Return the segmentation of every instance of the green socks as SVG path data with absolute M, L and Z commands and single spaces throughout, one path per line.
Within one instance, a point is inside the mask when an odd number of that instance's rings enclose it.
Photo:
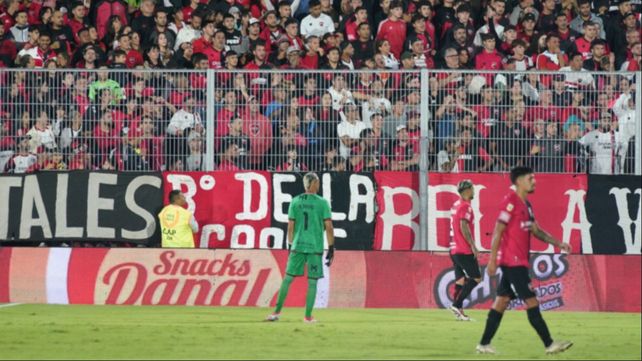
M 293 280 L 293 277 L 289 275 L 286 275 L 284 279 L 280 288 L 276 306 L 275 313 L 280 313 L 289 290 L 289 288 Z
M 312 309 L 313 309 L 316 298 L 317 290 L 317 279 L 308 279 L 308 287 L 306 299 L 306 305 L 305 316 L 306 318 L 310 318 L 312 313 Z
M 306 304 L 305 317 L 310 319 L 312 312 L 315 303 L 317 291 L 317 279 L 308 279 L 308 288 L 306 298 Z M 277 314 L 281 312 L 291 284 L 293 280 L 293 277 L 287 274 L 283 281 L 279 291 L 275 312 Z

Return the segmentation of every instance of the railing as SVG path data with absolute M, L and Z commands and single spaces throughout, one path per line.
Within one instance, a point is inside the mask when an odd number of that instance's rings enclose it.
M 512 72 L 376 71 L 333 72 L 327 71 L 292 72 L 288 71 L 107 71 L 67 70 L 21 71 L 1 69 L 0 82 L 0 172 L 22 173 L 40 170 L 113 169 L 128 171 L 167 170 L 262 170 L 295 171 L 315 170 L 352 171 L 388 170 L 458 172 L 502 172 L 516 165 L 532 165 L 537 172 L 569 173 L 640 174 L 641 79 L 639 73 L 541 72 Z

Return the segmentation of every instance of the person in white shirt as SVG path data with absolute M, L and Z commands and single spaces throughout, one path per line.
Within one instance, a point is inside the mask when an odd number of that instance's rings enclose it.
M 625 159 L 627 153 L 629 140 L 635 135 L 631 131 L 635 129 L 628 124 L 622 124 L 618 127 L 617 123 L 613 121 L 611 114 L 607 112 L 602 112 L 600 118 L 598 129 L 589 132 L 577 141 L 590 153 L 590 173 L 595 174 L 622 174 L 624 169 Z
M 183 107 L 173 115 L 167 129 L 167 134 L 181 136 L 187 128 L 192 128 L 200 132 L 202 131 L 201 117 L 195 110 L 195 99 L 187 96 L 183 101 Z
M 367 128 L 365 124 L 359 119 L 359 112 L 357 106 L 353 102 L 345 103 L 344 110 L 340 114 L 342 121 L 337 127 L 337 134 L 340 139 L 340 147 L 339 151 L 341 156 L 346 159 L 348 159 L 354 146 L 358 144 L 362 130 Z
M 326 33 L 333 33 L 335 30 L 334 23 L 331 17 L 322 13 L 322 9 L 320 0 L 311 0 L 309 3 L 309 15 L 302 19 L 300 25 L 300 32 L 303 38 L 312 35 L 322 38 Z
M 29 152 L 30 144 L 30 140 L 29 136 L 25 136 L 25 137 L 21 139 L 18 145 L 18 150 L 16 154 L 11 157 L 5 165 L 2 170 L 6 171 L 4 172 L 19 174 L 26 173 L 32 166 L 36 164 L 37 160 L 37 156 Z
M 175 42 L 174 51 L 177 51 L 182 43 L 191 42 L 196 39 L 200 38 L 202 35 L 202 31 L 201 27 L 202 21 L 202 15 L 196 11 L 191 13 L 191 24 L 188 24 L 179 30 Z
M 447 172 L 458 173 L 459 171 L 458 161 L 460 153 L 459 148 L 459 144 L 458 140 L 454 139 L 447 139 L 444 143 L 444 149 L 440 150 L 437 155 L 438 171 L 441 172 Z
M 52 150 L 57 148 L 56 138 L 47 113 L 45 110 L 40 110 L 37 114 L 36 122 L 27 134 L 31 137 L 30 146 L 30 152 L 37 153 L 39 147 L 43 146 L 47 150 Z
M 328 88 L 328 92 L 332 98 L 332 106 L 333 110 L 337 111 L 341 111 L 344 105 L 348 102 L 355 102 L 352 94 L 346 87 L 346 83 L 345 76 L 341 74 L 336 74 L 332 82 L 332 87 Z
M 371 89 L 371 94 L 368 99 L 362 103 L 362 118 L 364 123 L 367 127 L 371 127 L 370 119 L 372 114 L 379 113 L 385 116 L 390 113 L 392 109 L 392 105 L 390 101 L 385 96 L 384 88 L 382 83 L 379 79 L 372 82 L 370 89 Z
M 565 86 L 569 89 L 579 89 L 594 88 L 594 79 L 590 72 L 583 68 L 583 58 L 581 53 L 576 52 L 569 55 L 569 62 L 568 66 L 562 67 L 558 70 L 561 72 L 566 72 Z

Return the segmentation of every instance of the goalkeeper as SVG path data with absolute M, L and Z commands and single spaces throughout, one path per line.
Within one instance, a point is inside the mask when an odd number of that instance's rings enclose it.
M 325 227 L 329 249 L 326 258 L 326 265 L 330 267 L 334 256 L 334 236 L 329 203 L 323 198 L 317 195 L 320 184 L 318 176 L 314 173 L 306 173 L 303 178 L 305 193 L 295 197 L 289 206 L 288 215 L 289 220 L 287 237 L 290 252 L 286 269 L 286 275 L 280 288 L 275 312 L 267 317 L 266 321 L 279 321 L 281 310 L 294 277 L 304 276 L 304 268 L 307 263 L 308 287 L 304 322 L 309 323 L 317 322 L 312 316 L 312 311 L 316 297 L 318 279 L 323 278 L 322 256 L 324 248 L 323 232 Z

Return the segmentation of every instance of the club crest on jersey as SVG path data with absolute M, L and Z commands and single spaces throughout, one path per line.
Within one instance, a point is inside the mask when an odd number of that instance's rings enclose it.
M 509 212 L 513 210 L 514 209 L 514 205 L 511 203 L 509 203 L 506 208 Z

